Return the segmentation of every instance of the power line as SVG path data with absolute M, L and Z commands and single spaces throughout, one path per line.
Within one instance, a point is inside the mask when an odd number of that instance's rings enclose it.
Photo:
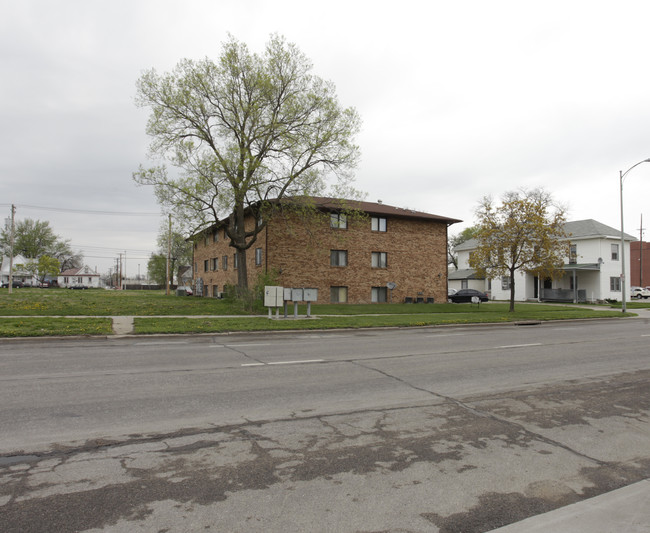
M 17 207 L 43 210 L 48 211 L 63 212 L 85 214 L 98 214 L 112 216 L 155 216 L 160 217 L 162 213 L 142 212 L 110 211 L 96 210 L 78 209 L 38 206 L 19 204 L 13 204 Z M 0 206 L 5 207 L 10 207 L 11 204 L 0 203 Z

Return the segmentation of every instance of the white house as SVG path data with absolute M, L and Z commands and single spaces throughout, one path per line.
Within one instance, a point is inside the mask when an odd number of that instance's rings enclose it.
M 90 288 L 99 288 L 100 284 L 100 275 L 87 266 L 83 266 L 83 267 L 68 269 L 62 272 L 58 276 L 58 286 L 61 287 L 67 288 L 75 286 L 84 286 Z
M 578 221 L 566 222 L 565 228 L 571 248 L 570 257 L 565 258 L 562 277 L 556 280 L 544 279 L 540 280 L 532 274 L 522 271 L 515 273 L 515 299 L 519 301 L 533 300 L 552 301 L 577 301 L 621 300 L 621 266 L 620 231 L 591 219 Z M 473 288 L 487 292 L 491 299 L 506 300 L 510 298 L 509 275 L 499 279 L 479 279 L 469 265 L 469 256 L 478 243 L 474 238 L 456 247 L 459 269 L 449 273 L 449 287 L 457 289 L 464 288 Z M 624 244 L 626 258 L 630 258 L 630 241 L 637 240 L 632 236 L 625 233 Z M 628 298 L 630 293 L 630 268 L 627 260 L 625 281 Z
M 13 282 L 20 282 L 27 286 L 38 286 L 38 280 L 36 276 L 20 267 L 20 265 L 24 265 L 28 263 L 27 259 L 20 255 L 18 255 L 13 258 L 12 269 L 12 276 Z M 0 268 L 0 284 L 7 284 L 9 280 L 10 266 L 10 257 L 6 256 L 0 256 L 1 261 Z

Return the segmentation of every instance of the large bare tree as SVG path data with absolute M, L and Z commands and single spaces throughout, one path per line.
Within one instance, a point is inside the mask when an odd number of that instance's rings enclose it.
M 320 195 L 324 192 L 328 175 L 336 176 L 336 193 L 351 190 L 352 171 L 360 154 L 354 140 L 361 124 L 355 108 L 342 108 L 338 101 L 333 84 L 311 74 L 312 64 L 297 47 L 278 36 L 271 36 L 262 55 L 251 53 L 246 45 L 232 38 L 223 45 L 222 53 L 216 62 L 206 59 L 200 61 L 182 60 L 172 72 L 161 75 L 152 70 L 143 74 L 137 83 L 137 104 L 151 110 L 146 132 L 152 137 L 151 152 L 177 168 L 175 175 L 162 165 L 151 168 L 142 167 L 133 175 L 137 183 L 153 185 L 159 202 L 174 214 L 175 220 L 192 222 L 187 231 L 195 233 L 227 218 L 226 232 L 238 256 L 238 284 L 241 290 L 247 288 L 246 250 L 251 247 L 269 219 L 277 200 L 287 197 Z M 247 211 L 260 221 L 252 227 L 244 226 Z

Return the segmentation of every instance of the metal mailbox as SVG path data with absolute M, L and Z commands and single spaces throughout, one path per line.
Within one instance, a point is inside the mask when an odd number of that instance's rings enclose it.
M 277 286 L 265 286 L 264 293 L 264 307 L 279 307 L 283 305 L 284 288 Z
M 303 291 L 303 300 L 307 302 L 313 302 L 317 301 L 318 297 L 318 289 L 316 288 L 305 288 Z

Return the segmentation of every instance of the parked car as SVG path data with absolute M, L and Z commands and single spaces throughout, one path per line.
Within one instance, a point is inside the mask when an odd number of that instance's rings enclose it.
M 184 291 L 184 295 L 190 296 L 194 295 L 191 287 L 187 286 L 179 286 L 181 287 L 177 287 L 177 295 L 183 295 L 183 291 Z
M 454 303 L 465 303 L 472 302 L 472 297 L 477 297 L 482 302 L 486 302 L 489 300 L 488 296 L 484 293 L 480 291 L 473 289 L 461 289 L 454 294 L 449 296 L 449 300 Z
M 85 290 L 89 288 L 85 285 L 77 284 L 79 285 L 74 285 L 69 287 L 69 289 L 78 290 Z
M 12 287 L 15 288 L 20 288 L 24 287 L 24 283 L 21 281 L 12 280 Z M 9 285 L 8 281 L 2 283 L 2 287 L 7 288 L 9 287 Z
M 647 288 L 639 287 L 632 287 L 630 296 L 633 298 L 639 299 L 643 298 L 647 299 L 650 298 L 650 292 Z
M 50 282 L 46 281 L 44 281 L 38 284 L 39 288 L 49 288 L 50 286 Z
M 452 288 L 448 288 L 448 296 L 451 296 L 457 293 L 457 289 Z

